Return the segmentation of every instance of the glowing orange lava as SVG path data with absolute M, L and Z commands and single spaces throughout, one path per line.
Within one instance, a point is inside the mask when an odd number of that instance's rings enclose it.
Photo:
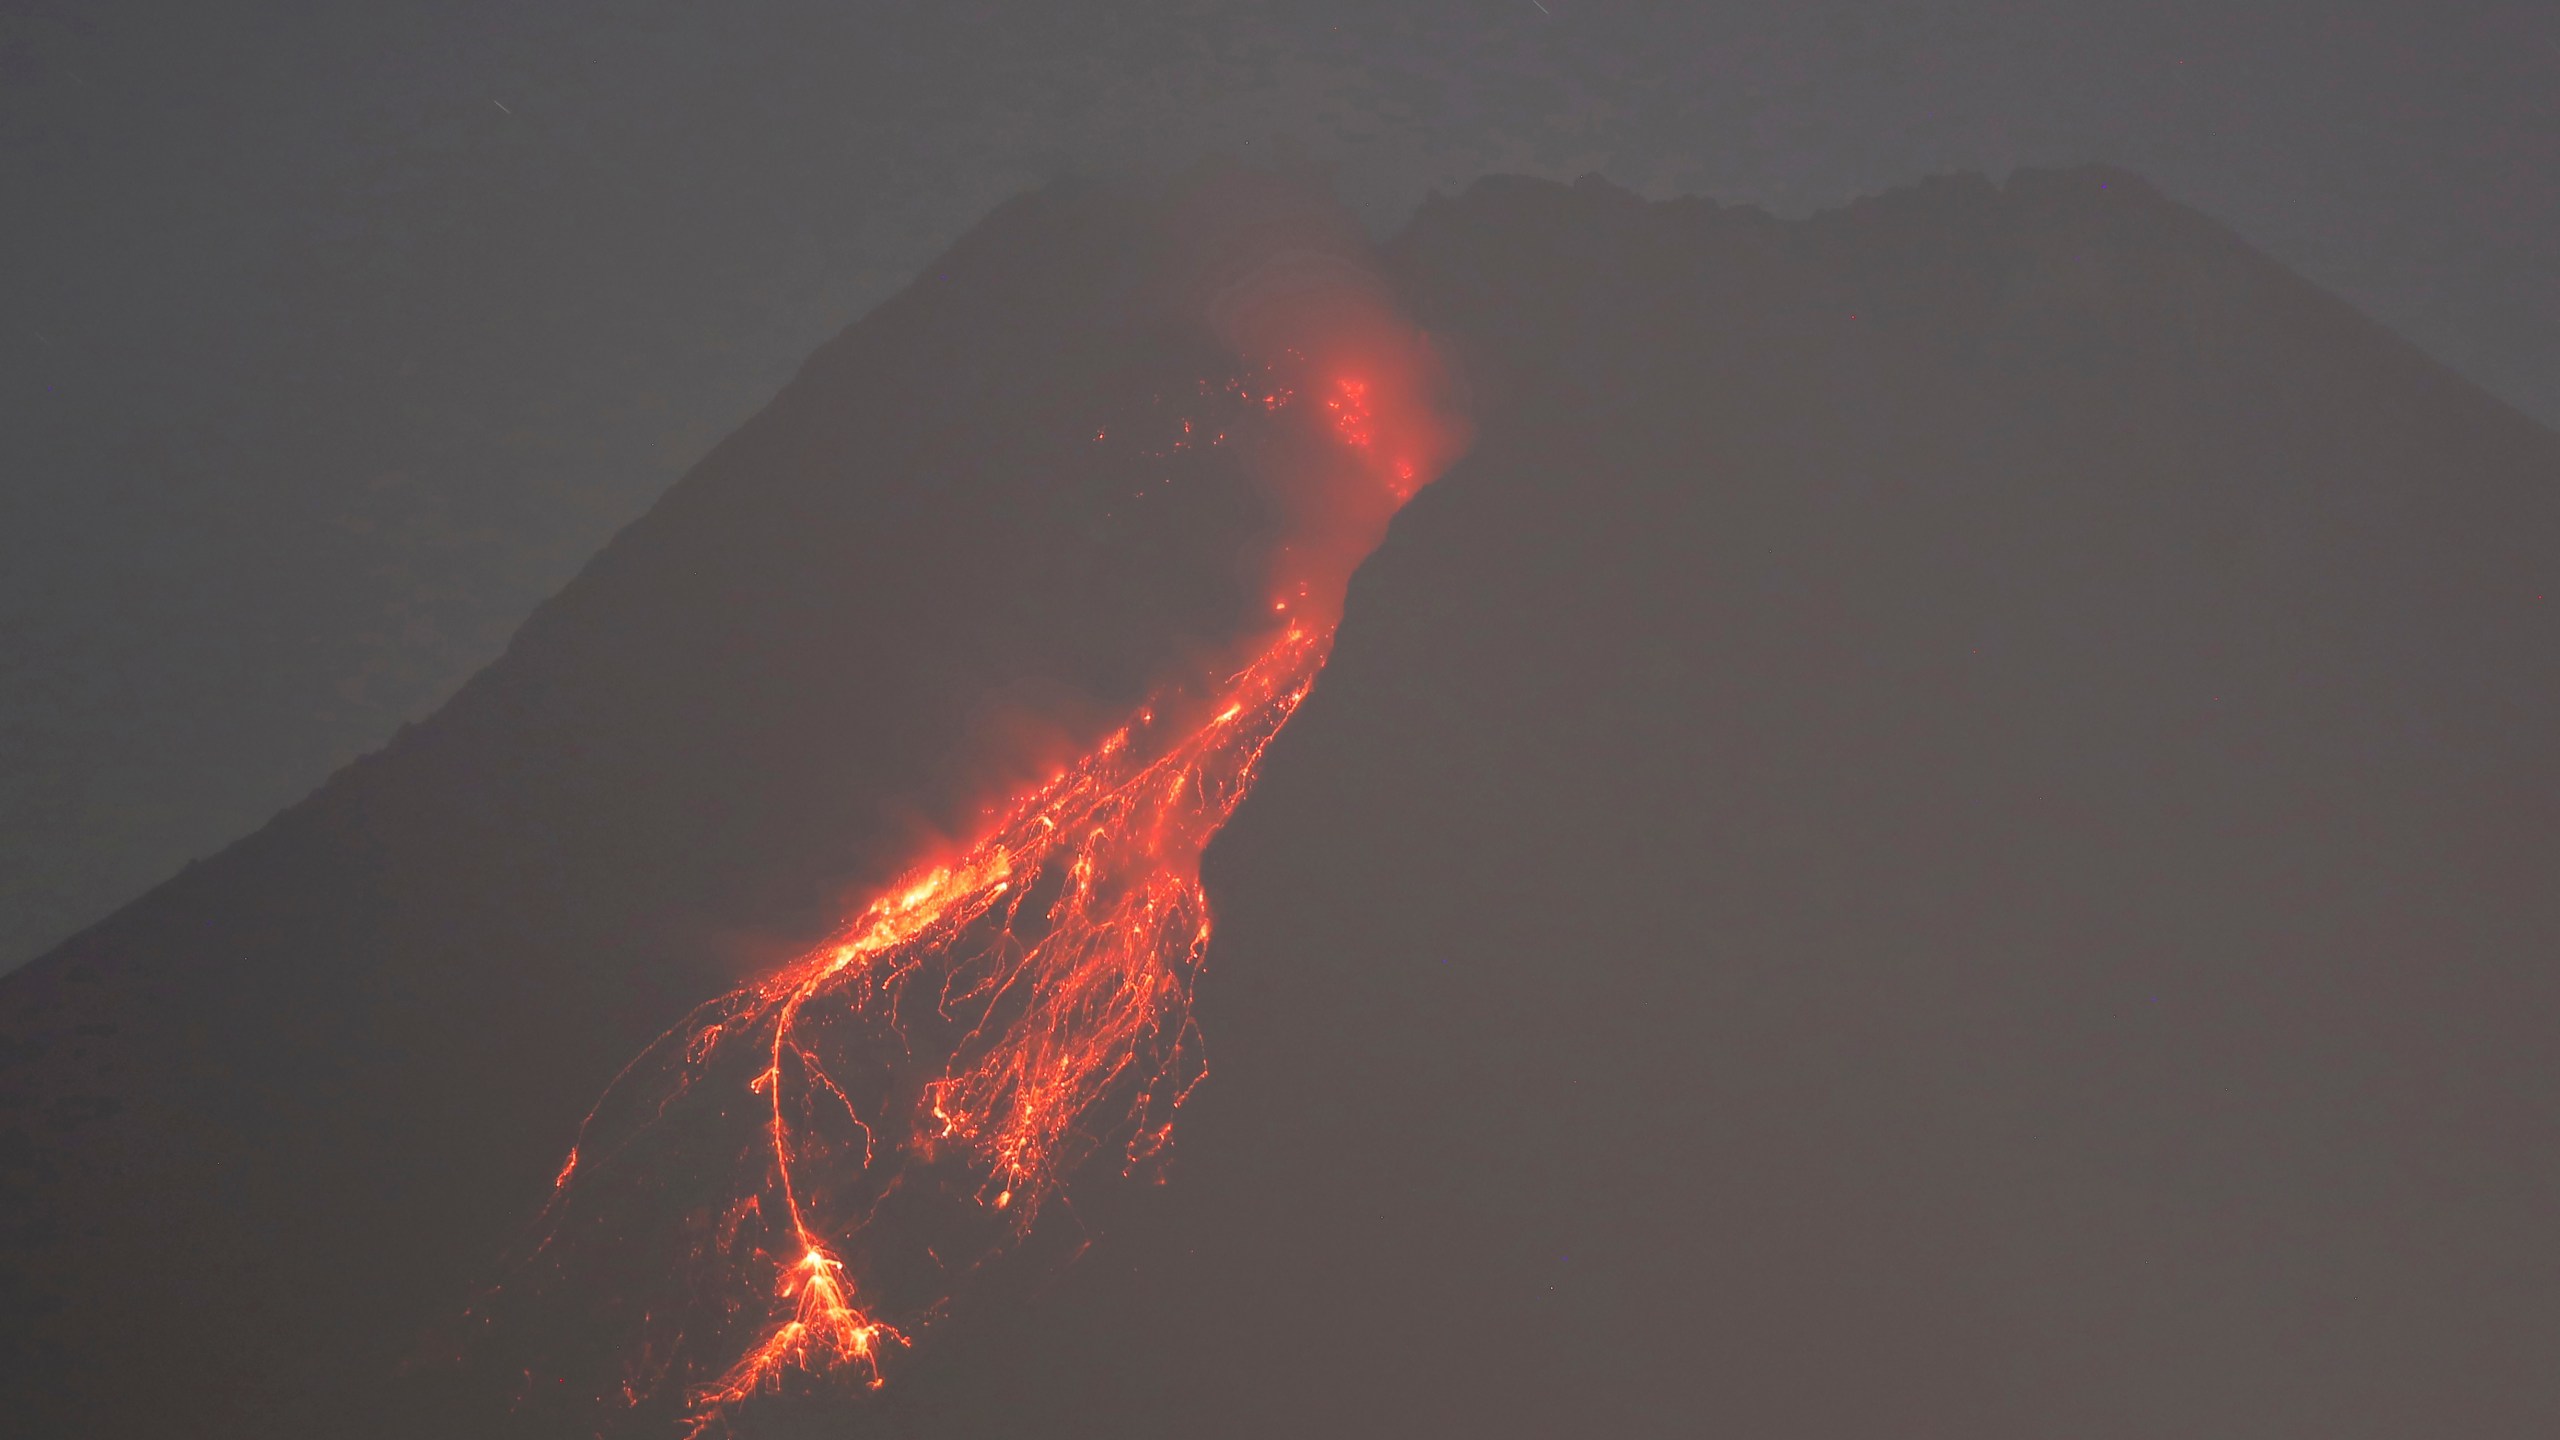
M 961 1159 L 983 1205 L 1027 1230 L 1073 1155 L 1070 1133 L 1128 1078 L 1125 1154 L 1134 1163 L 1160 1148 L 1199 1068 L 1185 1065 L 1189 993 L 1211 931 L 1198 869 L 1200 853 L 1246 793 L 1263 750 L 1310 690 L 1331 634 L 1293 626 L 1224 687 L 1219 708 L 1187 734 L 1157 735 L 1152 720 L 1133 721 L 1023 803 L 965 856 L 906 877 L 826 943 L 760 987 L 706 1035 L 755 1035 L 767 1062 L 750 1084 L 767 1109 L 768 1171 L 751 1204 L 777 1205 L 801 1256 L 774 1275 L 777 1309 L 767 1333 L 718 1381 L 693 1395 L 700 1422 L 795 1371 L 848 1367 L 876 1386 L 879 1350 L 907 1337 L 863 1311 L 829 1237 L 848 1243 L 863 1232 L 858 1220 L 824 1211 L 825 1196 L 803 1178 L 811 1110 L 834 1110 L 861 1136 L 861 1169 L 877 1162 L 876 1130 L 832 1071 L 806 1018 L 814 1006 L 877 1014 L 901 1029 L 898 1007 L 922 986 L 939 1018 L 965 1022 L 947 1060 L 924 1086 L 900 1144 L 923 1160 Z
M 583 1125 L 558 1177 L 537 1256 L 566 1276 L 578 1245 L 672 1235 L 654 1294 L 615 1302 L 611 1321 L 638 1335 L 619 1361 L 626 1404 L 671 1392 L 682 1434 L 716 1432 L 751 1398 L 829 1374 L 878 1387 L 884 1358 L 942 1312 L 957 1276 L 1028 1234 L 1071 1170 L 1107 1144 L 1131 1170 L 1163 1152 L 1178 1110 L 1204 1074 L 1190 1000 L 1213 931 L 1199 872 L 1202 851 L 1247 795 L 1266 749 L 1307 696 L 1330 651 L 1343 583 L 1426 464 L 1436 474 L 1455 447 L 1411 446 L 1378 412 L 1370 383 L 1356 374 L 1306 388 L 1324 397 L 1322 421 L 1380 506 L 1376 526 L 1297 547 L 1271 574 L 1273 629 L 1244 649 L 1242 663 L 1169 684 L 1079 759 L 1013 802 L 960 854 L 919 865 L 781 972 L 707 1004 L 630 1065 Z M 1264 385 L 1248 397 L 1267 412 L 1287 409 L 1298 392 Z

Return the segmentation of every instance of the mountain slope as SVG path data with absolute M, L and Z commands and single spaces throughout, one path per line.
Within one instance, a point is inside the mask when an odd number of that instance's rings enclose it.
M 2545 1355 L 2560 1326 L 2560 1247 L 2548 1234 L 2560 1098 L 2548 1061 L 2560 940 L 2560 686 L 2547 578 L 2560 562 L 2560 443 L 2120 172 L 1928 186 L 1803 225 L 1607 191 L 1490 181 L 1420 216 L 1394 252 L 1421 315 L 1455 333 L 1491 395 L 1474 455 L 1413 504 L 1359 578 L 1335 662 L 1210 862 L 1223 931 L 1200 1005 L 1213 1063 L 1165 1209 L 1031 1306 L 925 1358 L 884 1433 L 944 1436 L 1619 1435 L 2540 1435 L 2560 1419 Z

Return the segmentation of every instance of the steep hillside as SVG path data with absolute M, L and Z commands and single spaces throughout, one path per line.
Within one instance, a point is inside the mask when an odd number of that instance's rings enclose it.
M 1210 863 L 1223 929 L 1200 1006 L 1213 1066 L 1172 1188 L 1048 1296 L 923 1359 L 878 1432 L 924 1436 L 1647 1435 L 2540 1435 L 2559 1422 L 2560 1248 L 2549 1235 L 2560 1105 L 2547 1044 L 2560 1013 L 2560 678 L 2560 442 L 2120 172 L 1936 184 L 1797 227 L 1707 205 L 1493 180 L 1424 213 L 1393 248 L 1422 315 L 1461 336 L 1488 399 L 1474 455 L 1413 505 L 1359 579 L 1336 660 Z

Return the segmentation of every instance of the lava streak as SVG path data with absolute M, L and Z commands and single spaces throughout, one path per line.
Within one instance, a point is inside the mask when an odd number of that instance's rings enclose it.
M 551 1244 L 632 1225 L 627 1191 L 661 1187 L 686 1163 L 660 1137 L 739 1115 L 737 1100 L 752 1099 L 753 1132 L 736 1179 L 679 1258 L 691 1293 L 717 1296 L 705 1319 L 643 1317 L 645 1361 L 625 1381 L 633 1401 L 681 1383 L 687 1435 L 722 1425 L 735 1405 L 800 1375 L 840 1372 L 877 1387 L 883 1354 L 910 1341 L 868 1296 L 849 1256 L 907 1294 L 905 1309 L 929 1320 L 941 1297 L 917 1304 L 915 1250 L 935 1269 L 1026 1234 L 1069 1170 L 1110 1133 L 1127 1167 L 1161 1152 L 1176 1111 L 1203 1073 L 1189 1003 L 1212 927 L 1198 869 L 1202 850 L 1246 795 L 1265 749 L 1308 694 L 1328 652 L 1333 628 L 1298 622 L 1279 632 L 1246 666 L 1201 692 L 1169 691 L 1020 803 L 963 855 L 913 871 L 792 966 L 705 1007 L 635 1063 L 586 1123 L 556 1186 Z M 926 1194 L 981 1218 L 910 1223 Z M 626 1182 L 589 1198 L 607 1177 Z
M 1190 1001 L 1212 931 L 1200 855 L 1250 790 L 1265 750 L 1307 696 L 1329 653 L 1346 578 L 1427 468 L 1435 474 L 1454 449 L 1418 447 L 1362 375 L 1336 375 L 1269 392 L 1272 413 L 1304 407 L 1338 472 L 1316 483 L 1367 496 L 1288 530 L 1268 571 L 1273 628 L 1239 647 L 1229 662 L 1168 681 L 1142 709 L 1002 810 L 982 835 L 950 857 L 919 864 L 791 965 L 705 1005 L 631 1063 L 583 1124 L 556 1181 L 538 1245 L 512 1287 L 520 1311 L 552 1302 L 551 1339 L 611 1352 L 546 1361 L 562 1387 L 573 1373 L 619 1370 L 619 1381 L 579 1392 L 664 1414 L 688 1437 L 724 1428 L 742 1403 L 823 1376 L 877 1388 L 884 1358 L 944 1311 L 958 1279 L 1028 1235 L 1073 1169 L 1107 1148 L 1129 1172 L 1164 1152 L 1176 1112 L 1205 1073 Z
M 962 1279 L 1028 1237 L 1078 1167 L 1106 1151 L 1129 1173 L 1164 1153 L 1176 1114 L 1205 1073 L 1191 1002 L 1213 929 L 1199 870 L 1202 852 L 1248 794 L 1266 750 L 1310 692 L 1329 654 L 1347 581 L 1400 506 L 1465 448 L 1465 426 L 1443 406 L 1447 380 L 1340 222 L 1206 203 L 1189 301 L 1240 373 L 1196 388 L 1214 415 L 1160 416 L 1156 459 L 1179 467 L 1207 453 L 1260 488 L 1271 522 L 1239 562 L 1260 617 L 1213 661 L 1168 662 L 1149 701 L 999 808 L 969 843 L 916 865 L 790 965 L 702 1006 L 627 1066 L 582 1125 L 557 1179 L 533 1250 L 480 1314 L 532 1335 L 528 1391 L 639 1411 L 599 1427 L 667 1426 L 691 1437 L 722 1430 L 754 1398 L 825 1382 L 878 1387 L 886 1360 L 944 1314 Z M 1110 445 L 1118 425 L 1077 431 Z

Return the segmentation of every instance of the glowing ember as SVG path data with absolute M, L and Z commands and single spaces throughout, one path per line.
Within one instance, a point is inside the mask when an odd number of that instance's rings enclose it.
M 778 1325 L 716 1384 L 694 1392 L 692 1434 L 699 1434 L 716 1421 L 725 1408 L 777 1384 L 785 1371 L 840 1367 L 857 1369 L 874 1389 L 882 1383 L 877 1358 L 882 1344 L 908 1344 L 906 1336 L 884 1324 L 867 1318 L 851 1304 L 842 1275 L 842 1262 L 813 1247 L 801 1264 L 785 1270 L 777 1287 L 780 1298 L 795 1305 L 793 1318 Z
M 579 1313 L 572 1330 L 622 1331 L 620 1399 L 627 1405 L 673 1404 L 682 1434 L 720 1430 L 740 1403 L 824 1375 L 880 1386 L 883 1356 L 942 1312 L 957 1276 L 1027 1235 L 1070 1171 L 1107 1143 L 1132 1170 L 1165 1150 L 1176 1112 L 1205 1073 L 1189 1007 L 1212 928 L 1198 869 L 1203 849 L 1246 796 L 1266 748 L 1305 698 L 1326 660 L 1347 573 L 1416 484 L 1416 461 L 1385 458 L 1370 383 L 1348 376 L 1323 387 L 1326 429 L 1346 448 L 1379 519 L 1295 548 L 1272 575 L 1274 624 L 1232 673 L 1170 684 L 1073 764 L 1016 801 L 964 853 L 917 867 L 791 966 L 706 1005 L 631 1064 L 588 1118 L 558 1176 L 529 1288 L 567 1288 L 637 1266 L 649 1279 Z M 1268 412 L 1289 407 L 1296 390 L 1235 384 L 1231 391 Z M 1406 434 L 1435 473 L 1455 447 Z M 624 1257 L 599 1268 L 581 1255 L 599 1248 Z

